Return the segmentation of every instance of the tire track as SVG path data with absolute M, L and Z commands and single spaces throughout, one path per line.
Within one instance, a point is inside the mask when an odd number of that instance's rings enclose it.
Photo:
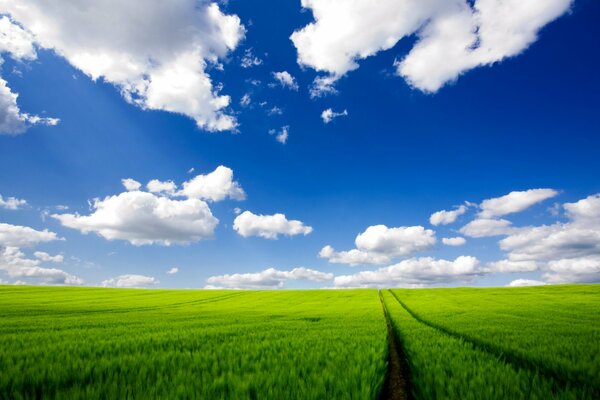
M 600 383 L 590 382 L 586 378 L 567 377 L 561 372 L 554 369 L 537 363 L 525 357 L 519 355 L 515 353 L 487 343 L 467 335 L 461 334 L 443 326 L 424 319 L 409 308 L 393 291 L 388 289 L 389 292 L 403 308 L 410 315 L 419 322 L 450 336 L 471 344 L 473 347 L 485 352 L 495 357 L 500 361 L 509 364 L 518 369 L 525 369 L 551 380 L 563 387 L 581 386 L 591 389 L 589 390 L 600 398 Z
M 386 376 L 383 388 L 379 398 L 382 400 L 408 400 L 412 398 L 410 388 L 410 383 L 408 373 L 408 366 L 404 354 L 397 337 L 394 331 L 389 318 L 388 312 L 382 297 L 381 291 L 379 291 L 379 296 L 386 322 L 388 343 L 388 367 L 386 372 Z

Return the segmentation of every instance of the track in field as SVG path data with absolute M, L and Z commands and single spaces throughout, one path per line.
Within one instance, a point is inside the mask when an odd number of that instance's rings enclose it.
M 412 398 L 410 388 L 408 370 L 408 366 L 399 342 L 390 322 L 387 310 L 382 298 L 381 293 L 379 293 L 380 299 L 385 317 L 386 321 L 388 336 L 388 365 L 386 377 L 380 398 L 382 400 L 408 400 Z
M 500 348 L 497 348 L 474 338 L 468 336 L 462 335 L 437 324 L 423 319 L 402 302 L 394 292 L 388 289 L 388 291 L 404 310 L 418 322 L 437 330 L 447 335 L 461 340 L 470 343 L 473 347 L 481 350 L 518 369 L 524 369 L 528 370 L 552 380 L 561 386 L 578 385 L 582 385 L 590 387 L 600 398 L 600 384 L 586 381 L 573 381 L 566 379 L 560 372 L 538 364 L 533 362 L 526 358 L 507 352 Z

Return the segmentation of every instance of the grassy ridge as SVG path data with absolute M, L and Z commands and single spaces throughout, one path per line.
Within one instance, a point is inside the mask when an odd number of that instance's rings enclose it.
M 415 291 L 407 290 L 394 290 L 403 303 L 420 319 L 450 332 L 481 344 L 495 353 L 510 357 L 557 378 L 600 389 L 600 285 L 562 285 L 547 287 L 481 289 L 470 288 L 460 289 L 435 289 Z
M 390 291 L 382 291 L 382 297 L 388 311 L 392 325 L 398 336 L 408 360 L 413 398 L 418 400 L 425 399 L 580 399 L 593 398 L 590 392 L 580 388 L 576 385 L 560 385 L 527 369 L 516 368 L 512 365 L 504 362 L 494 355 L 480 349 L 467 342 L 417 321 L 403 308 Z
M 302 398 L 307 399 L 340 398 L 373 399 L 377 397 L 385 374 L 386 328 L 377 292 L 373 290 L 341 291 L 288 291 L 266 292 L 133 290 L 117 290 L 86 288 L 4 287 L 0 291 L 0 397 L 13 399 L 39 397 L 50 398 L 192 398 L 229 399 Z

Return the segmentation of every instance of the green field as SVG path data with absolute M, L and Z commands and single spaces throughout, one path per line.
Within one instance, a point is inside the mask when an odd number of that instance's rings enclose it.
M 428 399 L 594 399 L 600 392 L 600 285 L 574 285 L 530 288 L 475 289 L 381 290 L 232 291 L 115 289 L 0 286 L 0 398 L 86 398 L 321 399 L 378 399 L 385 386 L 388 360 L 388 337 L 384 305 L 405 362 L 402 373 L 409 380 L 403 398 Z

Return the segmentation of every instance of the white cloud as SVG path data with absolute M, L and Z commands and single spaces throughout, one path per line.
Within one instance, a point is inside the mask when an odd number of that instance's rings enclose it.
M 244 55 L 242 56 L 240 66 L 243 68 L 249 68 L 260 65 L 264 62 L 259 58 L 254 55 L 252 51 L 254 49 L 250 48 L 249 48 L 244 51 Z
M 330 122 L 334 119 L 338 117 L 345 116 L 349 115 L 348 114 L 347 110 L 343 110 L 342 112 L 335 112 L 330 108 L 328 108 L 321 113 L 321 117 L 324 123 L 326 123 L 326 124 Z
M 93 204 L 93 211 L 90 215 L 84 216 L 77 214 L 53 214 L 52 217 L 60 221 L 63 226 L 79 230 L 84 233 L 94 232 L 108 240 L 120 239 L 129 241 L 132 245 L 160 244 L 164 245 L 189 243 L 212 237 L 218 221 L 212 214 L 208 206 L 204 201 L 197 199 L 175 200 L 140 191 L 130 191 L 107 197 L 102 200 L 96 199 Z
M 284 214 L 278 213 L 271 215 L 256 215 L 249 211 L 245 211 L 235 218 L 233 228 L 239 234 L 244 237 L 256 236 L 268 239 L 277 239 L 279 235 L 291 236 L 300 235 L 307 235 L 311 233 L 313 228 L 305 225 L 302 221 L 296 220 L 288 220 Z
M 337 88 L 336 90 L 335 85 L 337 78 L 330 76 L 319 76 L 314 79 L 312 84 L 309 89 L 310 97 L 313 99 L 329 95 L 333 95 L 338 93 Z
M 371 271 L 362 271 L 352 275 L 336 276 L 334 280 L 334 286 L 339 288 L 362 287 L 417 287 L 455 282 L 468 282 L 483 273 L 479 267 L 479 261 L 473 256 L 461 256 L 452 261 L 428 257 L 407 259 L 390 266 Z
M 329 273 L 325 273 L 311 269 L 301 267 L 295 268 L 290 271 L 283 271 L 272 268 L 256 273 L 233 274 L 229 274 L 218 276 L 212 276 L 206 280 L 212 289 L 216 287 L 242 289 L 274 289 L 283 288 L 286 282 L 290 280 L 324 281 L 333 279 L 333 274 Z
M 240 100 L 240 105 L 244 107 L 246 107 L 250 105 L 251 101 L 251 97 L 249 93 L 245 93 Z
M 402 257 L 411 255 L 417 252 L 428 250 L 436 243 L 435 232 L 420 226 L 414 226 L 390 228 L 384 225 L 369 226 L 364 232 L 358 234 L 355 240 L 356 249 L 348 251 L 337 252 L 330 246 L 325 246 L 320 253 L 320 257 L 328 259 L 331 263 L 340 263 L 352 265 L 379 264 L 383 264 L 388 262 L 395 257 Z
M 481 210 L 478 215 L 481 218 L 493 218 L 519 212 L 525 210 L 533 205 L 558 195 L 558 192 L 552 189 L 532 189 L 524 191 L 513 191 L 506 195 L 496 198 L 484 200 L 480 205 Z
M 382 264 L 388 263 L 390 261 L 390 257 L 384 254 L 372 253 L 355 249 L 337 252 L 332 246 L 326 245 L 319 251 L 319 257 L 327 259 L 329 263 L 346 264 L 353 266 L 359 265 Z
M 539 266 L 537 262 L 532 260 L 519 261 L 509 260 L 507 259 L 488 263 L 486 269 L 490 272 L 506 273 L 529 272 L 533 272 L 538 270 Z
M 124 186 L 127 191 L 136 191 L 140 189 L 142 185 L 141 183 L 130 178 L 126 178 L 121 180 L 122 185 Z
M 596 194 L 580 200 L 574 203 L 567 203 L 563 205 L 570 220 L 565 223 L 558 222 L 551 225 L 536 226 L 520 228 L 499 242 L 500 248 L 507 253 L 507 260 L 512 263 L 531 264 L 536 263 L 542 272 L 545 280 L 551 283 L 584 282 L 600 282 L 600 195 Z
M 435 226 L 442 225 L 446 225 L 455 222 L 457 218 L 465 213 L 467 209 L 466 205 L 462 205 L 454 210 L 449 211 L 443 210 L 436 212 L 431 215 L 429 220 L 431 224 Z
M 58 240 L 61 240 L 55 233 L 47 230 L 39 231 L 29 227 L 23 226 L 0 223 L 0 246 L 7 247 L 30 247 L 40 243 Z
M 517 279 L 512 281 L 507 285 L 505 286 L 512 287 L 516 287 L 535 286 L 540 286 L 545 285 L 548 283 L 541 281 L 537 280 L 525 279 Z
M 287 126 L 283 126 L 279 132 L 279 133 L 276 134 L 276 139 L 279 143 L 284 144 L 286 143 L 289 136 L 289 126 L 285 125 Z
M 266 112 L 268 113 L 266 114 L 271 115 L 281 115 L 283 114 L 283 110 L 280 108 L 276 106 L 274 106 Z
M 37 0 L 0 0 L 0 12 L 8 14 L 22 25 L 31 35 L 39 47 L 53 50 L 74 66 L 94 80 L 102 79 L 116 86 L 127 101 L 144 109 L 161 110 L 185 115 L 195 120 L 198 127 L 213 131 L 230 130 L 236 127 L 235 118 L 224 111 L 230 102 L 229 96 L 219 95 L 205 70 L 209 63 L 217 65 L 218 59 L 224 57 L 236 47 L 246 32 L 237 16 L 223 14 L 216 3 L 200 2 L 193 0 L 184 0 L 174 3 L 158 1 L 125 1 L 102 0 L 80 4 L 63 0 L 44 2 Z
M 17 103 L 18 94 L 11 91 L 6 81 L 0 75 L 0 134 L 16 135 L 25 132 L 29 126 L 38 124 L 45 125 L 55 125 L 60 121 L 56 118 L 48 118 L 22 113 Z M 7 54 L 16 61 L 31 61 L 35 60 L 37 56 L 33 41 L 33 36 L 6 16 L 0 17 L 0 68 L 3 63 L 2 55 Z
M 102 281 L 101 286 L 106 287 L 130 288 L 145 287 L 158 284 L 159 282 L 156 278 L 142 275 L 130 274 L 120 275 L 120 276 Z
M 64 260 L 64 256 L 59 254 L 60 255 L 57 255 L 53 256 L 45 252 L 40 251 L 36 251 L 35 253 L 34 251 L 34 256 L 38 259 L 44 262 L 62 263 Z
M 167 274 L 177 274 L 179 270 L 177 267 L 174 267 L 170 268 L 167 272 Z
M 417 34 L 417 42 L 405 57 L 395 63 L 398 72 L 410 85 L 427 92 L 435 92 L 446 83 L 454 80 L 465 71 L 479 66 L 488 65 L 519 54 L 536 40 L 538 31 L 545 25 L 566 12 L 572 0 L 552 0 L 541 2 L 534 0 L 475 0 L 472 6 L 465 0 L 386 0 L 375 3 L 368 0 L 301 0 L 302 7 L 312 10 L 315 21 L 292 34 L 291 38 L 298 52 L 298 63 L 327 73 L 334 80 L 357 68 L 360 60 L 393 47 L 401 38 Z
M 31 283 L 55 284 L 62 285 L 79 285 L 83 283 L 81 279 L 60 269 L 54 268 L 45 268 L 40 266 L 40 260 L 27 258 L 24 253 L 22 253 L 18 247 L 10 246 L 2 247 L 0 244 L 0 270 L 6 272 L 10 278 L 18 278 L 25 279 Z
M 177 188 L 176 184 L 172 181 L 161 181 L 156 179 L 152 179 L 154 180 L 149 181 L 146 186 L 149 192 L 154 193 L 163 193 L 169 195 L 174 194 Z
M 1 194 L 0 197 L 0 208 L 2 208 L 10 210 L 16 210 L 23 206 L 27 205 L 27 204 L 26 200 L 20 199 L 18 199 L 14 197 L 9 197 L 5 199 Z
M 293 90 L 297 91 L 299 87 L 295 79 L 289 72 L 285 71 L 281 71 L 279 72 L 273 72 L 272 74 L 274 78 L 282 87 L 286 87 L 292 90 Z
M 442 242 L 444 245 L 453 246 L 461 246 L 465 244 L 466 243 L 466 239 L 462 237 L 454 237 L 450 238 L 442 238 Z
M 459 232 L 467 236 L 477 238 L 511 234 L 519 229 L 512 227 L 512 223 L 510 221 L 503 219 L 495 220 L 497 219 L 477 219 L 470 222 L 461 228 Z
M 233 180 L 233 170 L 224 166 L 218 166 L 214 171 L 205 175 L 198 175 L 192 179 L 183 183 L 183 187 L 179 194 L 191 198 L 201 199 L 215 202 L 223 200 L 227 198 L 238 200 L 244 200 L 246 197 L 245 193 L 239 183 Z

